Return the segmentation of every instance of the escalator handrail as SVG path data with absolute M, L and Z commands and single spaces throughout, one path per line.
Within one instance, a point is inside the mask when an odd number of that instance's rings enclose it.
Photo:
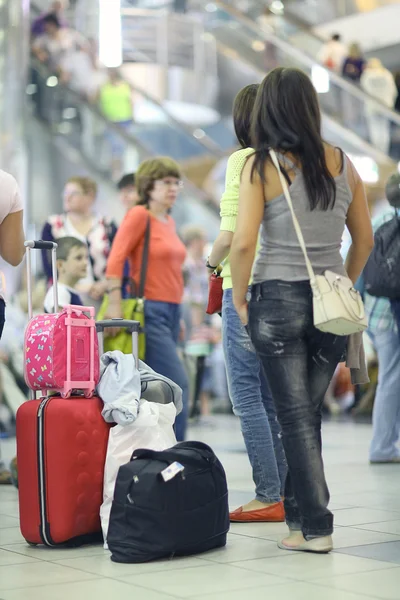
M 156 99 L 143 89 L 125 78 L 119 68 L 120 75 L 123 79 L 130 87 L 132 91 L 138 93 L 151 103 L 157 106 L 166 116 L 168 120 L 173 124 L 175 128 L 181 131 L 187 135 L 197 143 L 202 146 L 211 154 L 217 158 L 223 158 L 227 154 L 206 134 L 200 138 L 195 137 L 195 131 L 189 126 L 175 119 L 159 100 Z
M 65 89 L 71 97 L 75 98 L 77 105 L 82 105 L 99 119 L 104 124 L 106 128 L 113 131 L 126 141 L 126 145 L 139 149 L 143 156 L 149 158 L 153 155 L 149 150 L 137 137 L 123 129 L 118 124 L 110 122 L 101 112 L 97 105 L 91 103 L 84 97 L 64 83 L 59 82 L 58 85 L 61 89 Z M 194 199 L 199 201 L 208 206 L 215 213 L 219 214 L 219 209 L 204 191 L 196 185 L 185 176 L 183 176 L 185 187 L 192 195 Z M 38 70 L 43 78 L 47 78 L 54 75 L 48 67 L 32 56 L 31 59 L 31 66 Z
M 259 37 L 263 37 L 274 45 L 304 64 L 309 68 L 319 64 L 317 60 L 312 58 L 304 52 L 299 49 L 294 47 L 289 43 L 279 38 L 273 34 L 262 31 L 256 23 L 235 8 L 226 6 L 222 0 L 215 0 L 215 4 L 222 10 L 251 30 Z M 400 125 L 400 114 L 387 107 L 378 100 L 352 83 L 348 81 L 333 71 L 326 69 L 329 74 L 329 78 L 339 87 L 360 100 L 364 103 L 374 104 L 379 112 L 398 125 Z

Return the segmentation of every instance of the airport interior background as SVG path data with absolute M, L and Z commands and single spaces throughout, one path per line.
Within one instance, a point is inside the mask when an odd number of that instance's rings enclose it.
M 96 213 L 120 224 L 125 210 L 117 183 L 125 173 L 134 173 L 142 161 L 154 156 L 170 156 L 180 164 L 184 182 L 172 214 L 182 238 L 191 231 L 202 238 L 204 264 L 220 228 L 219 201 L 224 190 L 227 159 L 238 148 L 232 122 L 232 103 L 239 90 L 247 84 L 261 82 L 267 72 L 278 66 L 300 68 L 310 76 L 321 102 L 323 139 L 340 148 L 351 158 L 364 183 L 372 216 L 386 210 L 385 185 L 387 178 L 400 170 L 400 2 L 393 0 L 75 0 L 55 3 L 45 0 L 0 0 L 0 167 L 17 178 L 22 196 L 26 239 L 39 239 L 49 216 L 62 213 L 64 184 L 73 177 L 89 178 L 97 183 Z M 226 547 L 196 556 L 138 565 L 113 563 L 101 544 L 72 548 L 49 548 L 28 546 L 19 529 L 18 490 L 12 485 L 0 485 L 0 600 L 81 600 L 131 597 L 137 600 L 244 600 L 249 594 L 256 600 L 277 594 L 281 600 L 400 600 L 400 450 L 396 461 L 371 461 L 372 414 L 380 369 L 372 340 L 364 334 L 370 384 L 354 388 L 344 367 L 337 372 L 323 406 L 323 454 L 335 520 L 334 551 L 326 555 L 286 552 L 276 546 L 287 530 L 284 523 L 232 523 Z M 255 488 L 238 418 L 232 411 L 225 370 L 220 316 L 214 315 L 209 324 L 213 337 L 202 363 L 201 389 L 197 389 L 193 343 L 181 344 L 180 352 L 191 382 L 188 439 L 209 443 L 227 471 L 230 510 L 251 501 Z M 15 399 L 27 400 L 20 359 L 27 320 L 25 262 L 17 270 L 1 260 L 3 290 L 10 316 L 0 343 L 0 463 L 7 471 L 16 454 Z M 378 92 L 373 94 L 362 77 L 323 61 L 324 50 L 334 34 L 339 37 L 345 53 L 366 65 L 374 62 L 387 73 L 398 92 L 390 103 Z M 70 37 L 71 56 L 42 57 L 42 31 L 34 30 L 43 14 L 55 13 Z M 130 100 L 132 112 L 125 119 L 115 118 L 100 91 L 114 77 Z M 39 302 L 46 289 L 40 257 L 33 253 L 35 301 Z M 397 396 L 397 437 L 400 430 L 400 388 L 391 392 Z M 349 246 L 346 233 L 342 247 Z M 400 362 L 392 367 L 400 372 Z

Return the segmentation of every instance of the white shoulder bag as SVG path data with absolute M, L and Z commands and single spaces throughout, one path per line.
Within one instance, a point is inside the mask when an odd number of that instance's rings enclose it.
M 316 275 L 309 259 L 301 229 L 294 211 L 289 189 L 285 178 L 282 173 L 277 156 L 274 150 L 270 149 L 270 154 L 272 161 L 278 172 L 285 197 L 288 204 L 299 243 L 304 256 L 313 295 L 313 304 L 314 326 L 324 332 L 345 336 L 363 331 L 367 328 L 368 324 L 361 295 L 354 287 L 352 281 L 347 277 L 328 270 L 322 275 Z

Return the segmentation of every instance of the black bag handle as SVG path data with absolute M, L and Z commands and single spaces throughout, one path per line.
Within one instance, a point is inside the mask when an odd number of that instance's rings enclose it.
M 151 229 L 151 218 L 149 214 L 145 231 L 144 242 L 141 270 L 139 287 L 138 294 L 139 299 L 144 297 L 145 286 L 147 274 L 149 254 L 149 249 Z
M 156 459 L 171 464 L 179 460 L 174 450 L 186 449 L 195 451 L 198 455 L 209 463 L 212 464 L 216 462 L 216 457 L 212 450 L 207 445 L 194 442 L 184 442 L 164 451 L 156 451 L 148 449 L 138 449 L 133 452 L 130 461 L 141 458 L 147 458 Z M 187 464 L 198 465 L 197 459 L 192 456 L 185 456 L 185 461 Z

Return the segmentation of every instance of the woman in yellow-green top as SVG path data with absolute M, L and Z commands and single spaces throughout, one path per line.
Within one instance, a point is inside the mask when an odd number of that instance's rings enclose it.
M 225 189 L 221 202 L 221 220 L 220 231 L 207 262 L 210 273 L 224 260 L 224 266 L 222 272 L 223 284 L 222 334 L 229 391 L 234 413 L 240 418 L 242 432 L 252 468 L 256 492 L 255 498 L 230 514 L 231 522 L 271 522 L 284 521 L 285 515 L 282 500 L 284 483 L 286 478 L 287 466 L 274 406 L 268 384 L 247 332 L 240 320 L 233 305 L 229 255 L 238 213 L 239 189 L 241 174 L 248 157 L 253 153 L 250 137 L 250 127 L 251 115 L 259 85 L 253 84 L 242 89 L 235 98 L 233 109 L 234 128 L 241 148 L 230 156 L 227 167 Z
M 133 111 L 132 94 L 130 86 L 126 81 L 122 80 L 116 69 L 109 69 L 109 80 L 100 88 L 98 101 L 100 109 L 104 116 L 111 122 L 117 125 L 126 132 L 129 132 L 133 122 Z M 126 147 L 126 143 L 123 137 L 113 130 L 108 130 L 105 135 L 110 145 L 112 164 L 112 175 L 114 179 L 119 179 L 123 171 L 123 158 Z
M 132 93 L 129 84 L 120 77 L 117 69 L 109 69 L 109 80 L 100 88 L 99 95 L 99 102 L 101 111 L 106 118 L 110 121 L 117 124 L 131 123 L 133 119 L 133 114 Z

